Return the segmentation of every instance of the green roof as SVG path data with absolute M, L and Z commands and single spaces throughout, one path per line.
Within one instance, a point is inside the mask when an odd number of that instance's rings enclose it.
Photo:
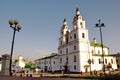
M 92 56 L 102 56 L 102 54 L 92 54 Z M 112 57 L 114 56 L 108 55 L 104 55 L 104 57 Z
M 51 55 L 49 56 L 48 56 L 37 59 L 38 60 L 48 59 L 53 57 L 57 55 Z
M 101 43 L 90 42 L 90 46 L 97 47 L 101 47 Z M 108 47 L 104 45 L 103 44 L 103 48 L 110 48 Z
M 47 56 L 39 59 L 43 60 L 41 59 L 46 59 L 54 57 L 56 55 L 52 56 Z

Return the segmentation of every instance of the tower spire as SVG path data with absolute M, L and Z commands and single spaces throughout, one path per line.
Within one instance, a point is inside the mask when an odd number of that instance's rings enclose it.
M 76 15 L 79 16 L 80 14 L 79 8 L 77 6 L 76 11 Z
M 63 23 L 64 26 L 67 25 L 66 18 L 64 18 Z

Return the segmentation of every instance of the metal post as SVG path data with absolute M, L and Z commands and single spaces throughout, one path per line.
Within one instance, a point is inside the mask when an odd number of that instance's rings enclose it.
M 105 27 L 103 22 L 102 24 L 100 19 L 97 21 L 100 23 L 96 24 L 97 25 L 95 26 L 100 28 L 100 32 L 101 44 L 102 51 L 102 55 L 103 63 L 102 61 L 103 65 L 103 73 L 105 76 L 105 70 L 104 59 L 103 46 L 102 33 L 101 27 Z
M 14 32 L 13 31 L 13 36 L 11 49 L 11 53 L 10 56 L 11 54 L 10 59 L 10 63 L 9 68 L 10 76 L 12 76 L 12 58 L 14 45 L 15 35 L 16 31 L 20 32 L 19 31 L 21 30 L 21 26 L 19 25 L 18 24 L 18 20 L 9 20 L 10 27 L 12 28 Z M 11 25 L 16 25 L 14 27 Z
M 12 44 L 11 49 L 11 53 L 10 64 L 9 68 L 10 74 L 10 76 L 12 76 L 12 72 L 11 68 L 12 64 L 12 57 L 14 45 L 15 36 L 16 30 L 16 24 L 15 27 L 13 30 L 14 30 L 13 35 Z

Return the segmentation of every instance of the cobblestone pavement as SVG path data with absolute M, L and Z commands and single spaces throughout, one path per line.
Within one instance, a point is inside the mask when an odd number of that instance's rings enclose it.
M 83 77 L 90 76 L 90 73 L 83 73 L 82 75 L 80 74 L 63 74 L 65 75 L 58 73 L 53 74 L 49 73 L 42 73 L 42 76 L 44 77 L 40 77 L 40 75 L 32 75 L 32 77 L 29 76 L 29 77 L 24 76 L 20 77 L 20 74 L 18 74 L 15 76 L 16 75 L 12 76 L 0 76 L 0 80 L 92 80 L 90 79 L 86 79 L 76 78 L 74 77 L 78 77 L 82 76 Z M 71 76 L 75 78 L 68 78 L 70 77 L 66 78 L 62 78 L 59 76 Z M 120 74 L 120 71 L 114 71 L 116 72 L 112 72 L 112 74 Z M 48 78 L 48 76 L 49 76 L 49 77 Z M 51 78 L 50 79 L 50 77 L 51 77 Z M 53 77 L 55 78 L 52 78 Z
M 77 79 L 73 78 L 47 78 L 35 77 L 12 77 L 4 76 L 0 76 L 0 80 L 90 80 L 88 79 L 82 79 L 78 78 L 80 79 L 76 78 Z

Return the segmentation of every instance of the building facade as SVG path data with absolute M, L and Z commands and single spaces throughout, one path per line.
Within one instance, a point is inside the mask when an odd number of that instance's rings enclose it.
M 116 57 L 117 68 L 120 69 L 120 53 L 119 52 L 116 54 L 114 54 L 110 55 Z
M 58 61 L 59 59 L 57 54 L 51 54 L 51 55 L 43 57 L 39 59 L 35 60 L 35 63 L 38 67 L 39 65 L 39 67 L 42 72 L 46 72 L 47 70 L 47 72 L 58 71 L 59 70 L 58 66 L 59 67 Z
M 61 26 L 59 41 L 58 52 L 57 59 L 55 59 L 56 64 L 51 67 L 54 68 L 54 71 L 60 71 L 64 70 L 66 72 L 87 72 L 97 70 L 102 70 L 103 68 L 103 58 L 102 56 L 104 53 L 104 62 L 105 68 L 108 68 L 117 69 L 116 62 L 116 58 L 112 56 L 109 56 L 109 48 L 107 46 L 103 46 L 103 53 L 102 55 L 102 51 L 101 44 L 97 42 L 95 38 L 94 39 L 92 42 L 89 41 L 88 30 L 85 25 L 85 21 L 81 15 L 80 16 L 80 12 L 78 8 L 76 8 L 76 13 L 73 19 L 72 25 L 73 23 L 73 28 L 71 31 L 69 28 L 67 24 L 67 23 L 66 19 L 64 19 L 62 27 Z M 36 60 L 40 62 L 43 61 L 52 59 L 54 60 L 55 55 L 54 57 L 46 59 L 47 58 L 38 60 Z M 44 62 L 42 65 L 46 66 L 45 65 Z M 40 64 L 39 66 L 41 66 Z M 54 67 L 55 65 L 55 69 Z

